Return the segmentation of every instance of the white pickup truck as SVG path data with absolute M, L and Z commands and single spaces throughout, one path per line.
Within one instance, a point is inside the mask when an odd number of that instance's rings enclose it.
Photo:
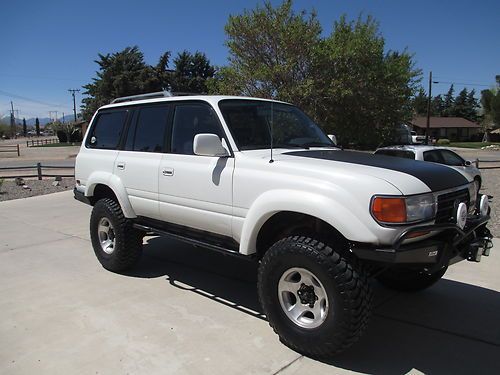
M 375 278 L 388 287 L 408 291 L 426 288 L 441 278 L 449 265 L 461 260 L 478 261 L 491 249 L 491 236 L 486 226 L 489 219 L 488 197 L 479 195 L 476 186 L 452 168 L 433 163 L 341 150 L 299 108 L 286 103 L 253 98 L 217 96 L 172 96 L 165 92 L 117 99 L 97 111 L 92 120 L 76 160 L 75 198 L 93 206 L 90 222 L 90 233 L 95 254 L 103 267 L 114 272 L 121 272 L 133 266 L 141 256 L 144 234 L 154 232 L 214 250 L 255 259 L 259 263 L 258 294 L 268 321 L 286 345 L 304 354 L 316 357 L 328 357 L 345 349 L 358 339 L 367 325 L 372 301 L 370 279 Z

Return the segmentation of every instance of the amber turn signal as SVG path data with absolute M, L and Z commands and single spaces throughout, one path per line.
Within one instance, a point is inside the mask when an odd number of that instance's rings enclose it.
M 372 201 L 372 205 L 371 210 L 373 215 L 379 222 L 388 223 L 405 223 L 407 220 L 406 203 L 404 198 L 392 197 L 375 197 Z

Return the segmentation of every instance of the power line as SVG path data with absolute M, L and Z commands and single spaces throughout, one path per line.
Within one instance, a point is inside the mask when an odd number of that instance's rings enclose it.
M 457 82 L 439 81 L 433 81 L 433 83 L 446 84 L 460 85 L 469 86 L 477 86 L 490 87 L 494 85 L 492 84 L 487 84 L 471 83 Z
M 26 97 L 15 94 L 1 90 L 0 91 L 0 95 L 2 95 L 19 99 L 35 103 L 46 106 L 53 107 L 67 108 L 68 107 L 63 105 L 57 104 L 49 103 Z

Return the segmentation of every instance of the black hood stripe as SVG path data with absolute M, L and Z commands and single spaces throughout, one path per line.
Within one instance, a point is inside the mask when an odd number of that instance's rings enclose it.
M 460 173 L 452 168 L 442 165 L 429 162 L 412 160 L 393 156 L 377 155 L 367 153 L 351 151 L 331 150 L 320 150 L 316 151 L 295 151 L 284 153 L 287 155 L 314 158 L 362 165 L 392 170 L 408 174 L 417 178 L 429 187 L 434 192 L 448 189 L 468 184 L 468 180 Z

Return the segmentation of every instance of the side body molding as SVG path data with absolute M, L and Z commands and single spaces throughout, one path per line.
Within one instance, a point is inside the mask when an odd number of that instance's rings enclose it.
M 284 211 L 295 212 L 309 215 L 320 219 L 326 222 L 338 230 L 347 239 L 370 243 L 377 243 L 378 239 L 372 230 L 359 220 L 354 207 L 346 207 L 337 201 L 319 194 L 290 190 L 279 189 L 265 192 L 257 198 L 250 208 L 245 218 L 241 235 L 240 246 L 239 252 L 247 256 L 256 252 L 256 243 L 258 234 L 261 228 L 267 220 L 275 214 Z
M 112 189 L 116 196 L 124 214 L 128 218 L 135 218 L 137 217 L 131 205 L 125 188 L 120 178 L 113 174 L 106 172 L 100 171 L 96 171 L 91 174 L 87 180 L 87 183 L 85 191 L 85 196 L 89 197 L 93 196 L 95 187 L 99 184 L 105 185 Z

